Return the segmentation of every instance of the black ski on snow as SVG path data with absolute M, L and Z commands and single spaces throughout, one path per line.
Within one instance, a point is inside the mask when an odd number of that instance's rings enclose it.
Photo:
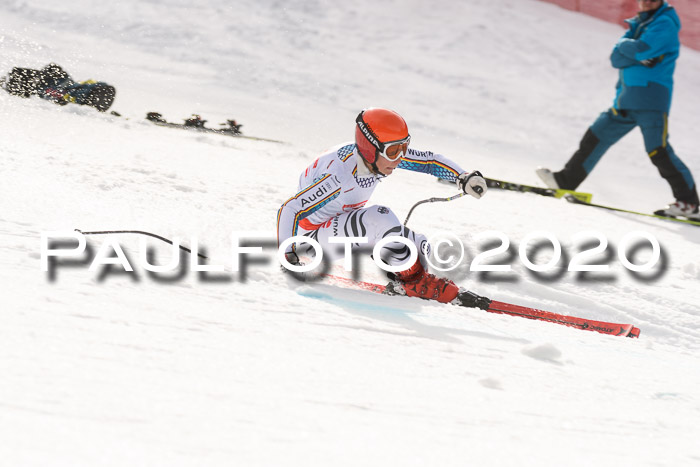
M 700 227 L 700 221 L 661 215 L 657 214 L 652 214 L 624 209 L 603 205 L 586 202 L 583 201 L 574 197 L 565 196 L 566 200 L 572 203 L 582 205 L 618 212 L 626 213 L 643 216 L 665 220 L 679 222 Z
M 234 120 L 229 120 L 225 123 L 221 123 L 222 128 L 217 129 L 205 126 L 207 120 L 203 120 L 200 115 L 194 115 L 181 124 L 166 121 L 159 112 L 147 112 L 146 119 L 159 126 L 182 129 L 201 132 L 218 134 L 240 138 L 284 144 L 286 144 L 282 141 L 265 138 L 243 135 L 240 129 L 243 125 L 239 124 Z

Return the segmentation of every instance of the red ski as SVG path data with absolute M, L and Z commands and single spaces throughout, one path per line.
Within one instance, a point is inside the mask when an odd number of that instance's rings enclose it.
M 527 307 L 496 301 L 491 301 L 489 307 L 486 311 L 494 313 L 507 314 L 531 319 L 551 322 L 584 330 L 588 330 L 611 335 L 638 338 L 640 334 L 640 329 L 630 324 L 622 324 L 598 321 L 559 314 Z
M 599 321 L 554 313 L 542 310 L 492 300 L 467 292 L 462 299 L 463 306 L 481 308 L 488 312 L 511 315 L 536 320 L 545 321 L 585 330 L 598 332 L 604 334 L 634 338 L 638 338 L 641 330 L 631 324 L 622 324 Z M 367 282 L 359 281 L 339 276 L 324 274 L 323 276 L 331 282 L 351 288 L 365 290 L 380 294 L 385 292 L 386 286 Z

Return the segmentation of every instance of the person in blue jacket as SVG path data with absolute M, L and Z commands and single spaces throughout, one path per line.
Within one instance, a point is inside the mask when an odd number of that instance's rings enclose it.
M 619 69 L 619 81 L 613 106 L 601 114 L 584 135 L 577 150 L 561 171 L 553 172 L 546 168 L 537 168 L 537 174 L 548 187 L 574 190 L 582 183 L 609 148 L 638 125 L 641 129 L 647 153 L 661 175 L 669 184 L 676 201 L 654 213 L 659 215 L 681 216 L 695 220 L 700 220 L 698 195 L 695 182 L 688 168 L 676 155 L 668 140 L 668 115 L 672 98 L 674 69 L 679 53 L 680 44 L 678 35 L 681 25 L 675 9 L 664 0 L 638 0 L 639 11 L 636 17 L 626 20 L 630 28 L 616 44 L 610 57 L 612 66 Z

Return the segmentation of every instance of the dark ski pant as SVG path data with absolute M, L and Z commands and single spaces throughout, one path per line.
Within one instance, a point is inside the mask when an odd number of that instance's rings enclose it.
M 574 190 L 582 183 L 609 148 L 638 125 L 643 135 L 645 147 L 651 161 L 657 168 L 660 174 L 669 184 L 676 200 L 699 204 L 695 182 L 688 168 L 676 155 L 668 140 L 668 122 L 666 113 L 658 111 L 632 110 L 619 110 L 612 108 L 602 113 L 584 135 L 579 148 L 565 165 L 564 169 L 554 174 L 560 188 Z

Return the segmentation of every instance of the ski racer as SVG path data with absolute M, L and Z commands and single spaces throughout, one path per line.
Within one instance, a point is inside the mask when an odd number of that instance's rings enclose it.
M 366 237 L 369 244 L 352 243 L 352 248 L 372 247 L 387 236 L 401 236 L 414 243 L 418 251 L 418 259 L 404 271 L 389 275 L 392 281 L 387 287 L 388 293 L 436 300 L 445 304 L 455 300 L 460 290 L 452 281 L 426 273 L 426 259 L 431 249 L 426 237 L 404 226 L 389 207 L 377 205 L 365 206 L 377 185 L 397 168 L 425 173 L 455 182 L 465 193 L 480 199 L 487 190 L 486 182 L 479 171 L 466 172 L 459 165 L 440 154 L 409 148 L 411 138 L 405 120 L 396 112 L 381 108 L 371 108 L 361 111 L 356 119 L 355 141 L 338 145 L 317 159 L 300 175 L 297 193 L 281 205 L 277 217 L 278 245 L 294 236 L 307 236 L 316 240 L 331 259 L 341 257 L 337 244 L 330 244 L 329 239 L 336 237 Z M 402 242 L 391 242 L 384 247 L 382 259 L 391 266 L 403 265 L 410 256 L 410 249 Z M 292 264 L 300 264 L 296 246 L 293 242 L 285 251 L 286 260 Z
M 549 188 L 575 190 L 591 172 L 608 149 L 636 127 L 640 127 L 649 158 L 672 189 L 675 201 L 665 208 L 657 210 L 655 214 L 665 216 L 682 216 L 692 220 L 700 220 L 699 200 L 696 185 L 690 170 L 675 153 L 668 140 L 668 115 L 671 104 L 673 85 L 673 76 L 680 46 L 679 37 L 680 21 L 675 9 L 663 0 L 638 0 L 639 15 L 627 21 L 629 29 L 614 47 L 610 58 L 612 67 L 619 69 L 619 77 L 616 96 L 612 107 L 601 114 L 583 136 L 579 148 L 560 171 L 554 172 L 547 168 L 537 168 L 537 174 Z

